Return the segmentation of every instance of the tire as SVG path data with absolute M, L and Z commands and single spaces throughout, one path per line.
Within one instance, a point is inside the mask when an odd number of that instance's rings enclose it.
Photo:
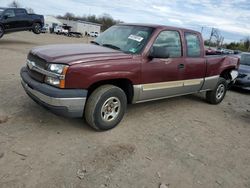
M 220 77 L 218 82 L 214 90 L 210 91 L 209 90 L 206 94 L 206 98 L 207 102 L 209 102 L 211 104 L 219 104 L 224 98 L 226 94 L 228 86 L 227 82 L 224 78 Z
M 126 95 L 123 90 L 118 87 L 111 85 L 104 85 L 102 86 L 101 86 L 95 90 L 93 92 L 89 97 L 86 104 L 85 109 L 85 114 L 84 112 L 86 122 L 94 129 L 99 131 L 103 131 L 111 129 L 118 125 L 122 119 L 126 111 L 127 105 L 127 99 Z
M 4 30 L 3 26 L 0 25 L 0 38 L 2 38 L 4 34 Z
M 32 29 L 33 33 L 38 34 L 42 33 L 41 32 L 42 27 L 40 23 L 34 23 L 32 27 Z

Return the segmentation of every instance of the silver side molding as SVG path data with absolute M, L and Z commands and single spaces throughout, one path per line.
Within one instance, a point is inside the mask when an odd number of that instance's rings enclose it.
M 133 88 L 134 88 L 134 92 L 133 103 L 137 103 L 147 101 L 154 100 L 171 97 L 184 95 L 188 94 L 197 93 L 201 91 L 212 90 L 216 85 L 219 79 L 219 75 L 215 75 L 217 76 L 213 76 L 204 78 L 193 79 L 183 80 L 164 82 L 146 84 L 134 85 Z

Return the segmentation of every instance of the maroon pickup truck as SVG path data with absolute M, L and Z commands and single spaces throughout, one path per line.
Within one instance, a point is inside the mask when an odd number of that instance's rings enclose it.
M 85 117 L 86 122 L 95 129 L 100 130 L 107 130 L 113 128 L 122 120 L 128 103 L 138 103 L 153 100 L 201 92 L 206 92 L 206 98 L 209 103 L 214 104 L 220 103 L 223 99 L 226 93 L 228 86 L 233 83 L 238 74 L 239 59 L 232 56 L 217 56 L 205 57 L 205 52 L 202 38 L 200 33 L 192 30 L 156 25 L 134 24 L 120 24 L 110 28 L 103 33 L 90 44 L 75 44 L 53 45 L 38 47 L 31 50 L 27 59 L 27 65 L 21 69 L 22 84 L 25 90 L 30 97 L 43 106 L 58 114 L 71 117 Z

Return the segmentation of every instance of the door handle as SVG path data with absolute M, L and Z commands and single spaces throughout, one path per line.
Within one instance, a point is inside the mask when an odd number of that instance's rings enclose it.
M 184 64 L 179 64 L 178 67 L 178 69 L 182 69 L 186 67 L 185 66 Z

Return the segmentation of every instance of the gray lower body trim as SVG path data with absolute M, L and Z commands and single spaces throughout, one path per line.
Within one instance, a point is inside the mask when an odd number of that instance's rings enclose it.
M 154 83 L 138 85 L 134 85 L 134 94 L 133 103 L 137 103 L 154 100 L 173 97 L 178 96 L 191 94 L 214 89 L 218 81 L 219 77 L 220 76 L 211 76 L 213 77 L 200 78 L 196 79 L 184 80 L 175 81 L 167 82 Z
M 209 90 L 213 90 L 216 86 L 218 82 L 219 78 L 219 75 L 215 75 L 217 76 L 206 77 L 203 85 L 201 89 L 202 91 L 205 90 L 203 91 L 207 90 L 205 91 Z

